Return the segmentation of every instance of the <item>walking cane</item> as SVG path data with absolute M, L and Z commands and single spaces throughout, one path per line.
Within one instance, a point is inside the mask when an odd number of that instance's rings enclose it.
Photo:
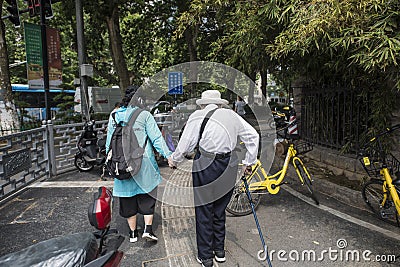
M 269 267 L 273 267 L 272 266 L 268 253 L 268 249 L 265 243 L 265 242 L 260 225 L 258 220 L 251 195 L 249 191 L 248 183 L 247 182 L 246 177 L 244 174 L 241 178 L 245 186 L 247 198 L 248 198 L 252 211 L 256 225 L 258 229 L 258 231 L 266 258 L 267 262 Z

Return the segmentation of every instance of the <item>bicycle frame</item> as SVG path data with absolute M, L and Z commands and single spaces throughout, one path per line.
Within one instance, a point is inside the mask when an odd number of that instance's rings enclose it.
M 256 175 L 257 175 L 259 182 L 255 182 L 249 183 L 249 188 L 250 192 L 258 191 L 267 189 L 270 194 L 277 194 L 282 184 L 287 172 L 289 165 L 292 159 L 292 163 L 295 168 L 296 172 L 300 178 L 302 184 L 305 184 L 303 180 L 295 163 L 298 162 L 304 167 L 304 165 L 300 158 L 296 157 L 297 152 L 295 149 L 293 144 L 289 144 L 288 151 L 286 155 L 284 163 L 281 169 L 276 173 L 269 176 L 268 175 L 262 166 L 261 162 L 258 159 L 253 168 L 252 174 L 247 177 L 248 182 Z M 309 176 L 307 169 L 303 168 L 308 176 Z M 259 170 L 262 174 L 260 176 Z
M 319 205 L 319 201 L 312 187 L 312 179 L 310 174 L 303 163 L 300 158 L 296 156 L 296 155 L 310 151 L 311 145 L 305 143 L 300 145 L 296 143 L 296 145 L 289 141 L 289 145 L 283 165 L 279 164 L 281 169 L 269 176 L 258 159 L 252 168 L 252 172 L 248 175 L 242 176 L 241 180 L 237 181 L 234 188 L 232 197 L 227 207 L 227 211 L 235 216 L 242 216 L 250 214 L 253 209 L 253 203 L 255 208 L 260 202 L 262 194 L 276 194 L 279 192 L 281 185 L 286 184 L 283 182 L 288 170 L 289 164 L 292 163 L 302 184 L 306 186 L 310 194 L 310 196 L 317 206 Z M 251 199 L 249 205 L 243 202 L 243 197 L 244 192 L 247 195 L 254 194 L 253 202 Z
M 378 148 L 380 159 L 382 159 L 382 164 L 379 169 L 379 173 L 383 179 L 382 190 L 383 194 L 383 198 L 379 204 L 381 208 L 384 208 L 387 201 L 391 198 L 395 206 L 398 215 L 400 215 L 400 201 L 399 194 L 394 184 L 393 185 L 393 180 L 389 170 L 387 159 L 387 155 L 385 151 L 382 146 L 380 138 L 381 137 L 394 131 L 400 128 L 400 123 L 390 128 L 387 128 L 386 131 L 379 134 L 369 140 L 369 143 L 360 150 L 363 151 L 368 148 L 369 144 L 376 141 Z M 370 175 L 366 166 L 371 166 L 371 163 L 369 159 L 368 155 L 361 158 L 363 159 L 364 167 L 368 174 Z M 361 155 L 364 153 L 362 151 Z
M 384 198 L 382 201 L 381 206 L 385 206 L 384 205 L 387 200 L 387 189 L 388 189 L 396 208 L 398 214 L 400 215 L 400 199 L 396 189 L 392 182 L 393 181 L 389 172 L 388 168 L 382 168 L 380 172 L 382 176 L 383 176 L 385 180 L 383 184 L 383 188 L 382 189 L 384 193 Z

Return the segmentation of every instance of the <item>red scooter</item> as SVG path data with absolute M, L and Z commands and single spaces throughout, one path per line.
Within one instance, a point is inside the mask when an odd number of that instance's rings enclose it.
M 99 267 L 115 267 L 119 266 L 124 253 L 118 250 L 124 240 L 123 236 L 118 234 L 116 230 L 110 229 L 112 200 L 113 196 L 110 190 L 101 186 L 95 196 L 93 203 L 89 205 L 88 215 L 90 223 L 99 231 L 93 232 L 84 232 L 67 235 L 46 240 L 16 252 L 11 253 L 0 257 L 0 266 L 5 267 L 17 266 L 20 267 L 29 267 L 34 266 L 38 267 L 53 266 L 51 267 L 66 266 Z

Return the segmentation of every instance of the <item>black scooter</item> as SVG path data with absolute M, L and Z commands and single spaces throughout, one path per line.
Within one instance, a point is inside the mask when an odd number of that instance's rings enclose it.
M 86 172 L 92 170 L 94 166 L 100 166 L 104 165 L 106 157 L 106 150 L 105 146 L 106 142 L 106 137 L 104 134 L 100 137 L 98 137 L 98 132 L 94 128 L 95 124 L 96 123 L 92 120 L 85 123 L 84 130 L 81 135 L 78 141 L 77 145 L 78 151 L 75 156 L 74 164 L 77 169 L 81 171 Z

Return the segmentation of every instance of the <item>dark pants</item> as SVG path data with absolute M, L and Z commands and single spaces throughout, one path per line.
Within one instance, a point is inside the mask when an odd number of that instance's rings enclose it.
M 232 158 L 228 157 L 223 159 L 210 159 L 197 153 L 195 157 L 192 172 L 194 191 L 194 197 L 196 221 L 196 238 L 199 258 L 204 259 L 213 258 L 213 251 L 223 251 L 225 240 L 225 227 L 226 217 L 225 210 L 231 198 L 236 177 L 237 171 L 237 162 L 232 162 Z

